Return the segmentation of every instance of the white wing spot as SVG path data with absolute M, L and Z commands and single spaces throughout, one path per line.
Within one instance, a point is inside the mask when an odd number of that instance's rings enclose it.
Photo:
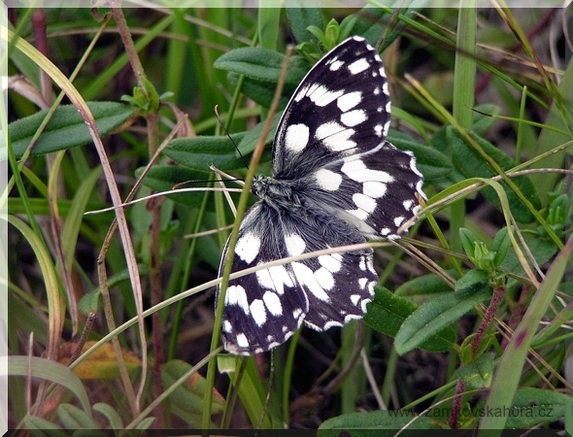
M 326 290 L 330 290 L 334 287 L 335 283 L 332 273 L 325 268 L 321 266 L 314 274 L 315 278 L 322 288 Z
M 309 86 L 305 86 L 298 91 L 294 98 L 295 103 L 296 102 L 300 102 L 306 95 L 309 90 Z
M 361 305 L 361 309 L 363 313 L 366 313 L 367 311 L 367 305 L 373 300 L 369 298 L 366 299 L 362 300 Z M 373 282 L 372 281 L 369 285 L 369 290 L 371 295 L 373 296 L 374 294 L 374 287 L 375 283 Z
M 383 85 L 382 89 L 385 95 L 389 95 L 389 91 L 388 82 L 384 82 Z M 384 76 L 385 78 L 385 75 Z
M 361 297 L 361 296 L 357 294 L 354 294 L 350 296 L 351 303 L 352 302 L 356 307 L 360 303 Z M 362 279 L 367 279 L 365 278 L 364 278 Z
M 316 139 L 322 141 L 326 147 L 335 152 L 347 150 L 356 147 L 356 143 L 348 139 L 356 132 L 352 129 L 349 129 L 335 122 L 329 122 L 321 125 L 317 128 L 315 135 Z
M 324 85 L 314 84 L 309 87 L 307 95 L 316 105 L 322 107 L 326 106 L 332 102 L 340 97 L 344 92 L 343 90 L 332 91 L 328 90 Z
M 380 182 L 373 182 L 369 181 L 363 183 L 363 192 L 365 195 L 375 199 L 383 197 L 386 193 L 387 189 L 387 184 Z
M 394 218 L 394 223 L 396 227 L 398 227 L 405 221 L 405 217 L 401 216 L 399 216 Z
M 394 178 L 388 173 L 383 171 L 368 169 L 361 159 L 346 159 L 340 170 L 352 179 L 358 182 L 375 182 L 390 183 L 394 181 Z
M 342 262 L 343 256 L 340 254 L 333 254 L 329 255 L 322 255 L 317 258 L 321 266 L 325 268 L 332 273 L 336 273 L 340 271 L 342 266 Z
M 376 274 L 376 272 L 374 268 L 373 259 L 373 257 L 371 256 L 366 256 L 366 261 L 367 269 L 372 273 Z
M 227 305 L 237 305 L 243 310 L 245 314 L 249 315 L 249 306 L 247 297 L 245 289 L 239 285 L 232 285 L 227 288 L 225 299 Z
M 375 134 L 379 137 L 381 138 L 384 134 L 384 128 L 382 125 L 378 124 L 374 127 Z
M 273 290 L 280 295 L 284 295 L 284 286 L 291 288 L 295 286 L 289 274 L 284 265 L 279 265 L 259 270 L 255 273 L 260 286 L 267 289 Z
M 320 169 L 315 172 L 315 178 L 319 186 L 324 189 L 328 191 L 334 191 L 338 190 L 342 182 L 342 176 L 339 174 L 327 169 Z
M 353 210 L 345 210 L 346 212 L 350 214 L 354 217 L 363 222 L 369 217 L 369 213 L 362 209 L 355 209 Z M 359 224 L 358 223 L 354 223 L 356 227 L 360 228 Z
M 325 330 L 325 331 L 333 327 L 343 326 L 341 325 L 343 324 L 337 321 L 330 321 L 324 324 L 324 328 L 321 328 L 321 330 Z M 348 319 L 349 316 L 348 315 L 345 319 L 345 323 L 346 322 L 351 319 Z M 356 318 L 358 317 L 353 317 Z
M 308 144 L 310 133 L 308 126 L 304 124 L 301 123 L 288 126 L 286 131 L 285 138 L 285 145 L 287 149 L 293 152 L 297 153 L 303 150 Z
M 357 207 L 369 213 L 371 213 L 375 210 L 377 205 L 376 201 L 372 198 L 361 193 L 354 193 L 352 198 Z
M 235 254 L 239 256 L 240 259 L 248 264 L 252 263 L 254 259 L 255 259 L 259 252 L 261 242 L 259 237 L 258 237 L 252 233 L 247 233 L 240 238 L 237 242 L 235 249 Z
M 260 327 L 266 323 L 267 319 L 266 312 L 264 302 L 260 299 L 255 299 L 250 306 L 251 315 L 257 325 Z
M 362 277 L 364 278 L 360 278 L 358 282 L 361 289 L 365 289 L 366 286 L 368 282 L 368 278 L 366 277 Z
M 299 235 L 295 234 L 285 235 L 285 242 L 288 254 L 291 256 L 296 256 L 301 255 L 304 251 L 306 247 L 306 243 Z
M 412 153 L 410 152 L 407 153 L 412 156 L 412 159 L 410 161 L 410 168 L 415 174 L 421 178 L 423 178 L 423 176 L 421 172 L 417 169 L 416 165 L 416 161 Z M 423 180 L 421 180 L 417 183 L 420 185 L 420 189 L 423 182 Z M 421 190 L 422 189 L 418 190 L 421 191 Z
M 248 340 L 245 334 L 241 333 L 237 335 L 236 340 L 237 345 L 242 348 L 246 348 L 250 345 L 249 344 Z
M 320 300 L 326 302 L 331 301 L 328 295 L 320 285 L 317 281 L 311 269 L 307 266 L 301 263 L 297 262 L 293 262 L 291 265 L 297 277 L 299 283 L 304 285 L 304 288 L 311 292 L 316 298 Z
M 341 61 L 337 59 L 333 59 L 331 62 L 329 67 L 330 71 L 336 71 L 340 69 L 340 67 L 344 65 L 345 64 Z
M 367 120 L 367 116 L 365 111 L 361 110 L 354 110 L 341 114 L 341 121 L 345 126 L 352 127 L 362 123 Z
M 366 58 L 362 58 L 357 60 L 349 65 L 348 66 L 349 71 L 354 75 L 362 72 L 368 69 L 370 65 Z
M 361 319 L 362 317 L 362 315 L 351 314 L 347 314 L 349 315 L 345 316 L 344 322 L 345 324 L 353 320 Z
M 277 294 L 270 291 L 266 291 L 263 296 L 263 300 L 266 306 L 270 313 L 276 316 L 282 315 L 283 311 L 281 301 Z
M 361 102 L 362 98 L 362 93 L 359 91 L 355 91 L 343 95 L 337 99 L 337 105 L 340 110 L 344 112 L 348 111 L 356 106 Z
M 414 203 L 413 200 L 407 200 L 403 202 L 403 206 L 405 209 L 409 211 L 412 207 L 413 203 Z
M 228 320 L 224 320 L 222 326 L 222 331 L 228 333 L 232 333 L 233 329 L 232 325 Z

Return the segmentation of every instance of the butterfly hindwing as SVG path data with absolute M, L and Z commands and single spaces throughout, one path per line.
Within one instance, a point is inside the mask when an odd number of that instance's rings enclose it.
M 422 176 L 415 167 L 415 160 L 410 152 L 400 151 L 388 142 L 381 142 L 376 148 L 366 153 L 358 154 L 330 163 L 303 178 L 304 196 L 312 200 L 322 208 L 341 218 L 354 224 L 366 236 L 371 239 L 390 238 L 400 237 L 398 230 L 402 224 L 414 216 L 419 204 L 417 195 L 423 196 L 421 190 Z
M 255 273 L 230 280 L 225 296 L 222 335 L 225 349 L 236 354 L 250 354 L 264 351 L 284 342 L 299 328 L 308 310 L 308 301 L 304 292 L 299 286 L 292 272 L 286 264 L 260 269 Z M 258 202 L 247 213 L 240 227 L 232 268 L 233 273 L 288 256 L 284 244 L 276 244 L 285 241 L 280 229 L 263 225 L 270 222 L 277 222 L 276 211 Z M 223 261 L 227 255 L 227 247 L 223 253 Z
M 352 319 L 361 318 L 365 313 L 367 303 L 371 300 L 377 277 L 372 264 L 372 249 L 367 247 L 353 252 L 326 254 L 266 268 L 262 267 L 254 273 L 230 280 L 225 297 L 225 303 L 222 334 L 225 348 L 236 354 L 249 354 L 262 352 L 286 341 L 303 323 L 320 330 L 342 325 Z M 285 210 L 280 214 L 273 208 L 259 201 L 249 211 L 240 228 L 232 269 L 234 272 L 284 258 L 365 241 L 357 230 L 344 221 L 332 217 L 310 205 L 302 210 L 292 212 Z M 264 224 L 273 223 L 273 227 Z M 350 294 L 348 288 L 354 289 Z

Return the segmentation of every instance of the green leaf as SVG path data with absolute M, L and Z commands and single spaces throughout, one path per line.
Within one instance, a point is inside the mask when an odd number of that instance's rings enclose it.
M 31 415 L 28 415 L 23 418 L 24 425 L 27 430 L 31 430 L 30 434 L 35 437 L 38 436 L 61 437 L 68 437 L 69 433 L 65 431 L 58 425 L 40 417 Z
M 242 84 L 241 91 L 244 95 L 265 108 L 270 108 L 276 91 L 276 84 L 274 83 L 258 81 L 251 78 L 245 77 Z M 286 106 L 290 98 L 296 87 L 293 85 L 284 85 L 277 109 L 281 110 Z M 238 84 L 240 76 L 236 73 L 228 73 L 228 79 L 231 84 L 236 85 Z
M 199 208 L 202 204 L 205 193 L 204 187 L 211 185 L 212 187 L 212 182 L 209 182 L 207 173 L 200 172 L 182 167 L 170 165 L 158 165 L 151 168 L 144 180 L 144 184 L 156 191 L 168 192 L 172 190 L 173 194 L 167 194 L 167 197 L 178 203 Z M 183 184 L 180 189 L 190 188 L 197 189 L 197 191 L 179 192 L 179 190 L 172 188 L 178 184 Z M 211 211 L 215 209 L 212 197 L 207 203 L 206 208 Z M 144 169 L 140 168 L 135 171 L 135 175 L 139 177 Z
M 57 408 L 58 417 L 64 425 L 66 429 L 91 429 L 92 431 L 99 428 L 99 424 L 95 421 L 82 410 L 68 403 L 61 403 Z M 93 435 L 98 435 L 95 431 Z M 103 433 L 99 435 L 104 435 Z
M 353 437 L 373 437 L 394 436 L 397 431 L 407 426 L 406 430 L 413 429 L 437 429 L 438 427 L 431 418 L 422 416 L 416 416 L 413 412 L 397 410 L 398 411 L 376 411 L 361 413 L 353 413 L 341 415 L 324 421 L 320 426 L 317 435 L 319 437 L 339 437 L 342 430 Z M 407 431 L 405 435 L 410 435 Z
M 426 181 L 434 181 L 446 177 L 453 169 L 450 159 L 439 151 L 420 142 L 415 140 L 407 134 L 391 129 L 390 130 L 387 140 L 401 150 L 408 150 L 413 152 L 416 157 L 416 164 L 421 173 L 423 174 Z
M 102 402 L 93 405 L 93 409 L 106 417 L 110 426 L 114 430 L 120 430 L 124 428 L 123 422 L 116 409 L 110 405 Z
M 477 268 L 485 271 L 491 274 L 495 269 L 494 261 L 495 253 L 489 250 L 486 244 L 478 239 L 473 232 L 466 228 L 460 228 L 459 231 L 460 240 L 462 244 L 463 248 L 469 259 Z
M 312 40 L 312 34 L 307 30 L 309 26 L 314 26 L 322 28 L 323 24 L 323 16 L 321 10 L 322 9 L 305 6 L 303 1 L 299 0 L 287 0 L 285 10 L 287 19 L 289 23 L 291 31 L 298 43 Z
M 99 307 L 100 291 L 99 289 L 88 293 L 81 297 L 78 303 L 78 308 L 80 311 L 80 313 L 86 316 L 91 313 L 97 313 Z
M 486 133 L 496 120 L 495 116 L 499 114 L 501 111 L 499 107 L 491 104 L 482 104 L 484 105 L 479 105 L 474 108 L 472 124 L 472 131 L 476 133 L 478 136 L 482 136 Z
M 426 274 L 403 283 L 394 292 L 395 295 L 407 297 L 409 301 L 413 302 L 420 305 L 443 294 L 450 294 L 452 291 L 452 287 L 446 283 L 439 277 L 434 274 Z M 454 270 L 447 272 L 451 275 L 458 275 Z
M 543 265 L 555 255 L 557 251 L 557 247 L 550 241 L 528 233 L 523 233 L 523 237 L 530 253 L 532 254 L 538 265 Z M 512 246 L 510 247 L 506 256 L 500 266 L 501 270 L 521 275 L 525 273 L 525 272 Z
M 385 35 L 382 51 L 396 38 L 396 35 L 391 35 L 385 34 L 384 20 L 383 16 L 388 13 L 381 8 L 377 8 L 367 6 L 356 13 L 345 17 L 340 24 L 340 39 L 342 40 L 353 35 L 359 35 L 365 38 L 373 47 L 379 42 L 380 35 Z
M 253 47 L 241 47 L 230 51 L 219 57 L 214 63 L 214 67 L 246 76 L 259 81 L 277 83 L 281 73 L 283 62 L 285 62 L 285 56 L 275 51 L 269 49 Z M 305 75 L 309 68 L 308 64 L 301 56 L 291 56 L 285 80 L 285 84 L 297 86 Z
M 199 418 L 204 410 L 205 406 L 204 400 L 205 396 L 205 391 L 210 389 L 204 377 L 198 373 L 194 373 L 187 379 L 185 383 L 180 385 L 169 395 L 169 399 L 173 406 L 177 408 L 177 414 L 184 420 L 190 423 L 198 425 L 200 422 Z M 182 376 L 190 371 L 193 366 L 181 360 L 172 360 L 162 366 L 161 371 L 161 380 L 164 387 L 169 387 L 178 381 Z M 224 399 L 215 389 L 210 388 L 215 391 L 213 398 L 212 409 L 212 413 L 215 414 L 222 412 L 224 405 Z
M 456 168 L 468 178 L 475 177 L 490 178 L 497 175 L 485 159 L 454 127 L 450 126 L 447 130 L 446 135 L 453 157 Z M 472 134 L 473 138 L 482 151 L 495 161 L 502 170 L 509 170 L 515 166 L 515 162 L 508 156 L 489 142 L 481 137 Z M 516 193 L 511 190 L 504 181 L 499 182 L 506 191 L 511 211 L 517 221 L 524 223 L 529 223 L 533 221 L 533 215 L 523 203 Z M 525 175 L 511 179 L 536 210 L 540 208 L 541 204 L 535 188 L 529 179 Z M 501 203 L 493 188 L 487 187 L 482 190 L 483 195 L 501 212 Z
M 31 151 L 31 155 L 38 155 L 85 145 L 91 143 L 92 139 L 86 126 L 75 106 L 71 105 L 63 105 L 58 107 Z M 115 102 L 95 102 L 88 102 L 88 106 L 95 118 L 99 134 L 103 137 L 111 133 L 130 118 L 136 115 L 137 110 L 127 105 Z M 17 120 L 9 124 L 8 131 L 16 158 L 21 158 L 28 147 L 33 137 L 49 111 L 43 110 L 33 115 Z M 0 156 L 0 161 L 7 158 L 4 156 Z
M 511 247 L 511 241 L 508 234 L 508 229 L 505 227 L 500 230 L 497 233 L 492 244 L 492 249 L 495 253 L 494 260 L 495 267 L 499 267 L 505 259 Z
M 451 184 L 455 184 L 464 180 L 467 178 L 453 165 L 454 160 L 452 148 L 451 149 L 447 135 L 447 133 L 449 126 L 441 126 L 435 133 L 430 142 L 431 149 L 438 151 L 444 156 L 449 163 L 452 169 L 444 178 Z
M 495 357 L 493 353 L 487 353 L 482 355 L 472 362 L 467 365 L 460 368 L 456 371 L 457 376 L 463 380 L 465 384 L 465 388 L 468 390 L 488 388 L 490 385 L 492 380 L 494 369 L 494 359 Z
M 17 356 L 8 356 L 8 374 L 11 376 L 31 376 L 44 379 L 61 385 L 70 390 L 79 400 L 85 413 L 90 413 L 90 405 L 88 396 L 81 381 L 74 373 L 71 369 L 57 362 L 37 357 Z
M 245 135 L 241 140 L 238 145 L 238 149 L 240 153 L 244 156 L 249 154 L 253 152 L 261 136 L 265 123 L 264 121 L 259 123 L 252 129 L 248 132 Z M 269 144 L 273 141 L 276 130 L 277 127 L 282 114 L 276 114 L 273 118 L 273 120 L 266 139 L 265 140 L 265 144 Z M 264 162 L 270 158 L 264 155 L 260 162 Z
M 471 292 L 477 291 L 488 285 L 489 279 L 487 272 L 479 269 L 472 269 L 467 272 L 456 282 L 455 287 L 455 292 L 460 292 L 464 291 Z
M 376 286 L 374 299 L 368 306 L 368 311 L 364 318 L 364 322 L 378 331 L 390 336 L 395 337 L 404 321 L 419 307 L 405 298 L 396 295 L 385 288 Z M 453 330 L 447 326 L 432 335 L 427 337 L 418 347 L 430 351 L 437 352 L 449 350 L 455 342 L 456 336 Z
M 232 143 L 239 143 L 246 133 L 232 134 L 230 139 L 225 136 L 201 136 L 190 138 L 182 138 L 171 141 L 168 146 L 164 149 L 163 153 L 178 163 L 189 169 L 201 171 L 206 175 L 211 172 L 210 165 L 213 165 L 221 170 L 226 171 L 244 167 L 246 164 L 244 160 L 237 157 L 235 147 Z
M 460 228 L 459 231 L 460 240 L 465 253 L 472 262 L 474 262 L 476 245 L 480 242 L 472 231 L 466 228 Z
M 491 297 L 491 287 L 485 286 L 478 291 L 471 289 L 459 292 L 452 293 L 448 296 L 443 296 L 438 299 L 433 300 L 420 307 L 416 310 L 405 320 L 397 334 L 395 340 L 395 349 L 399 354 L 403 354 L 415 348 L 420 347 L 423 342 L 452 323 L 458 320 L 462 316 L 473 309 L 475 305 L 482 302 Z

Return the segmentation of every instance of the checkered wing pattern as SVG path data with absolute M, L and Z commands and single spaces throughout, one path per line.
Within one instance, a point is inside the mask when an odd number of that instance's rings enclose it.
M 260 199 L 247 213 L 240 229 L 232 268 L 233 272 L 289 257 L 341 246 L 365 242 L 369 239 L 398 238 L 401 225 L 415 215 L 423 180 L 412 153 L 398 150 L 386 140 L 390 119 L 390 100 L 385 72 L 379 54 L 363 38 L 353 37 L 341 43 L 327 54 L 307 74 L 293 95 L 282 115 L 273 146 L 272 177 L 259 176 L 254 179 L 252 190 Z M 261 269 L 254 273 L 231 280 L 226 293 L 222 334 L 224 346 L 231 353 L 246 355 L 263 352 L 283 343 L 303 324 L 318 330 L 324 330 L 363 316 L 377 280 L 371 248 L 317 256 Z

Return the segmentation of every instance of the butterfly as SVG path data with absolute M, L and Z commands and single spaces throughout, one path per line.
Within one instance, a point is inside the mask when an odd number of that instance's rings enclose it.
M 336 46 L 311 68 L 291 97 L 279 121 L 272 148 L 272 176 L 256 176 L 250 189 L 259 199 L 247 212 L 240 226 L 232 268 L 234 272 L 284 258 L 321 250 L 366 242 L 371 239 L 399 239 L 398 229 L 416 214 L 419 207 L 418 196 L 424 197 L 422 190 L 423 177 L 416 167 L 415 158 L 411 152 L 398 150 L 386 140 L 390 121 L 390 99 L 384 67 L 376 50 L 362 37 L 351 37 Z M 251 355 L 269 350 L 285 342 L 303 325 L 322 331 L 363 317 L 372 298 L 378 277 L 374 268 L 372 247 L 343 253 L 333 253 L 261 269 L 251 274 L 230 280 L 225 296 L 222 329 L 223 346 L 228 352 L 239 355 Z M 219 271 L 221 277 L 227 252 L 227 241 Z

